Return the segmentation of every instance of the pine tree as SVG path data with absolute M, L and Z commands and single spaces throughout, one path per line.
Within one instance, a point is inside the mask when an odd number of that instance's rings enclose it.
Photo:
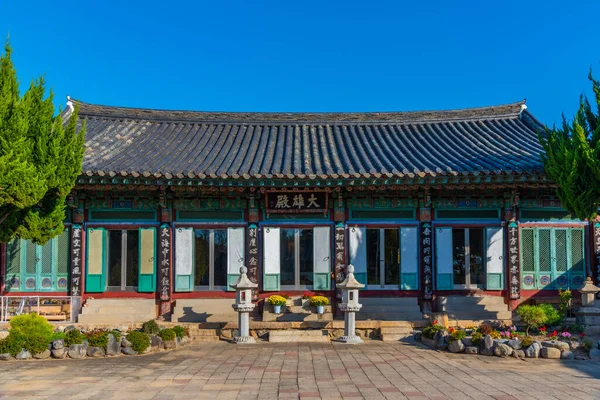
M 546 174 L 558 184 L 557 194 L 563 206 L 578 218 L 592 220 L 596 217 L 600 203 L 600 81 L 594 79 L 590 71 L 589 78 L 593 87 L 595 102 L 595 112 L 587 97 L 582 94 L 580 98 L 580 105 L 573 121 L 569 123 L 563 115 L 562 127 L 549 130 L 544 135 L 540 135 L 540 142 L 546 153 L 542 156 Z
M 63 222 L 65 218 L 66 199 L 73 187 L 82 167 L 85 126 L 77 127 L 77 108 L 73 113 L 67 124 L 63 125 L 61 114 L 55 116 L 52 90 L 46 98 L 45 79 L 42 77 L 33 81 L 22 97 L 19 91 L 19 83 L 11 57 L 12 49 L 7 41 L 4 55 L 0 57 L 0 242 L 7 242 L 16 237 L 28 239 L 41 244 L 58 235 L 64 230 Z

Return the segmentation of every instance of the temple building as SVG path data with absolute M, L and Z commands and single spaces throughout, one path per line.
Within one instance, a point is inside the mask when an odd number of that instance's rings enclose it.
M 357 319 L 420 321 L 431 312 L 444 311 L 457 320 L 507 320 L 518 303 L 556 295 L 559 288 L 579 288 L 592 271 L 594 230 L 587 222 L 574 219 L 562 208 L 555 194 L 555 185 L 544 175 L 538 133 L 545 130 L 521 102 L 499 106 L 443 111 L 360 113 L 268 113 L 172 111 L 104 106 L 69 100 L 64 116 L 70 119 L 75 103 L 80 106 L 78 118 L 87 125 L 83 170 L 68 201 L 67 231 L 41 247 L 21 239 L 2 246 L 2 307 L 4 319 L 30 303 L 9 300 L 28 297 L 68 299 L 70 309 L 67 317 L 82 322 L 138 322 L 161 316 L 174 321 L 234 321 L 232 284 L 237 280 L 241 266 L 247 266 L 249 278 L 260 286 L 253 295 L 257 303 L 255 320 L 293 320 L 294 311 L 277 316 L 263 300 L 272 293 L 288 293 L 294 298 L 306 292 L 322 294 L 332 299 L 332 310 L 325 318 L 336 318 L 337 284 L 344 279 L 347 264 L 353 264 L 357 281 L 367 284 L 360 294 L 364 307 Z

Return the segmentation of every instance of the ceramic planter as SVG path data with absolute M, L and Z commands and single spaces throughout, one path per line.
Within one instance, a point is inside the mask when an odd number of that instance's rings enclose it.
M 278 314 L 281 313 L 281 305 L 273 305 L 273 307 L 274 313 Z
M 322 305 L 320 305 L 316 307 L 317 309 L 317 313 L 319 314 L 323 314 L 324 312 L 324 306 Z

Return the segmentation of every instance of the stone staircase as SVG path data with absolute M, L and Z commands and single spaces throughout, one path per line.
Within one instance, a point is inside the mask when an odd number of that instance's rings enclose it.
M 233 310 L 232 305 L 235 300 L 231 298 L 223 299 L 176 299 L 171 318 L 171 322 L 230 322 L 237 321 L 237 313 Z
M 455 321 L 467 321 L 476 323 L 487 322 L 497 323 L 504 322 L 510 322 L 513 318 L 512 313 L 505 302 L 503 297 L 497 296 L 441 296 L 438 298 L 440 311 L 446 313 L 450 322 Z
M 315 321 L 333 321 L 334 316 L 332 306 L 330 305 L 324 307 L 324 313 L 320 315 L 317 313 L 315 309 L 308 304 L 308 300 L 304 300 L 300 297 L 292 297 L 291 300 L 290 305 L 282 306 L 281 313 L 277 314 L 273 313 L 273 308 L 269 303 L 264 305 L 262 318 L 263 322 L 292 322 Z
M 387 326 L 383 322 L 380 328 L 381 340 L 385 342 L 392 342 L 406 340 L 412 338 L 413 334 L 413 328 L 411 323 L 407 322 L 397 322 L 392 325 Z
M 79 313 L 77 323 L 102 324 L 121 324 L 142 323 L 146 321 L 155 319 L 157 316 L 157 308 L 154 299 L 123 298 L 117 299 L 88 299 L 80 314 Z
M 195 326 L 188 327 L 192 341 L 197 343 L 200 342 L 219 342 L 220 338 L 219 337 L 219 333 L 218 329 L 206 328 Z
M 297 343 L 301 342 L 320 343 L 329 343 L 330 341 L 327 331 L 321 330 L 273 330 L 269 332 L 269 342 L 278 343 Z
M 360 312 L 356 313 L 356 320 L 362 320 L 393 321 L 422 322 L 423 318 L 417 298 L 412 297 L 392 298 L 361 297 L 359 302 L 363 305 Z

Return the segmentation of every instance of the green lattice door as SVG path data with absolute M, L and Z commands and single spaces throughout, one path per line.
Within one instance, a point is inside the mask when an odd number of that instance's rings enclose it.
M 580 228 L 521 228 L 521 261 L 522 289 L 565 289 L 569 288 L 576 289 L 583 285 L 585 273 L 584 240 L 584 231 Z

